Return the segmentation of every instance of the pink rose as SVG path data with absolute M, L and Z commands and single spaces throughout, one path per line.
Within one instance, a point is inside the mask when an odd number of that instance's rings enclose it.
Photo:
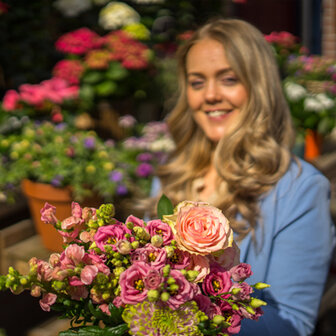
M 50 306 L 54 304 L 56 302 L 57 296 L 56 294 L 51 293 L 47 293 L 43 295 L 42 299 L 39 300 L 40 305 L 42 309 L 42 310 L 50 312 Z
M 147 223 L 146 230 L 148 231 L 151 236 L 158 235 L 162 236 L 163 240 L 163 244 L 164 246 L 170 243 L 173 238 L 173 233 L 169 225 L 166 223 L 158 219 L 154 220 L 152 220 Z
M 234 300 L 249 300 L 250 298 L 250 294 L 252 294 L 253 290 L 251 286 L 245 282 L 241 282 L 243 283 L 235 283 L 230 290 L 230 291 L 234 288 L 239 288 L 240 290 L 241 291 L 237 294 L 232 296 Z
M 41 215 L 41 220 L 46 223 L 48 224 L 52 224 L 53 225 L 57 223 L 56 212 L 56 207 L 51 205 L 50 204 L 46 202 L 44 206 L 40 211 Z
M 239 281 L 243 281 L 252 275 L 253 273 L 249 264 L 243 263 L 241 263 L 236 266 L 232 267 L 230 270 L 231 275 L 233 280 L 239 282 Z
M 240 332 L 241 326 L 241 321 L 242 319 L 238 312 L 233 312 L 233 313 L 230 318 L 228 322 L 231 324 L 227 329 L 227 331 L 230 335 L 233 334 L 237 334 Z
M 83 217 L 82 216 L 82 209 L 78 203 L 76 202 L 72 202 L 71 206 L 72 210 L 72 216 L 79 218 Z
M 173 256 L 169 258 L 169 263 L 172 267 L 174 269 L 184 269 L 190 265 L 191 254 L 185 251 L 182 251 L 178 249 L 175 249 Z
M 231 246 L 233 241 L 233 232 L 227 219 L 219 209 L 212 206 L 207 203 L 199 202 L 184 201 L 178 204 L 173 215 L 164 216 L 164 221 L 168 223 L 171 227 L 179 249 L 187 251 L 191 253 L 205 255 L 216 252 Z
M 147 263 L 156 268 L 156 269 L 161 268 L 166 265 L 167 255 L 167 251 L 163 248 L 159 248 L 155 247 L 149 243 L 142 248 L 139 248 L 135 250 L 131 254 L 131 262 L 134 263 L 138 261 L 142 261 Z

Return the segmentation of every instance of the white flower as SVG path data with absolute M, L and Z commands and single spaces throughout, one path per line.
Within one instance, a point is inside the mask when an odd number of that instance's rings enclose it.
M 158 152 L 162 151 L 164 152 L 168 152 L 172 151 L 175 147 L 174 143 L 170 138 L 166 137 L 165 137 L 155 141 L 150 144 L 150 150 L 154 152 Z
M 289 99 L 294 102 L 298 101 L 303 98 L 306 97 L 307 93 L 306 89 L 302 86 L 298 84 L 291 82 L 287 82 L 284 87 L 285 89 L 286 94 Z
M 316 95 L 316 97 L 322 105 L 323 105 L 324 109 L 330 109 L 334 107 L 335 105 L 335 104 L 334 100 L 330 98 L 324 93 L 320 93 Z
M 99 16 L 99 23 L 104 29 L 109 30 L 117 29 L 126 25 L 134 23 L 139 22 L 140 16 L 136 11 L 125 3 L 117 2 L 110 2 L 100 11 Z
M 304 102 L 304 109 L 307 111 L 313 111 L 318 112 L 324 109 L 324 107 L 322 103 L 315 97 L 311 96 L 312 97 L 307 97 Z
M 91 8 L 92 5 L 91 0 L 57 0 L 54 2 L 54 6 L 64 15 L 68 17 L 74 17 L 81 13 Z

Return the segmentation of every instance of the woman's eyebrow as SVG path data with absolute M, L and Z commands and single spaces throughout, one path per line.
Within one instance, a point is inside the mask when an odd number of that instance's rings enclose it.
M 217 71 L 216 73 L 217 77 L 219 75 L 225 74 L 233 70 L 232 69 L 231 67 L 227 67 L 229 68 L 224 68 Z M 187 73 L 187 77 L 194 76 L 200 77 L 204 77 L 204 74 L 201 72 L 194 71 Z

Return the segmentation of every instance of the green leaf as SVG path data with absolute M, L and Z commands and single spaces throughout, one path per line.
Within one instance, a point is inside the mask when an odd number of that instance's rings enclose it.
M 104 81 L 96 86 L 95 89 L 98 95 L 103 96 L 108 96 L 112 94 L 116 91 L 117 87 L 116 83 L 112 81 Z
M 99 82 L 104 79 L 104 73 L 99 71 L 92 71 L 85 73 L 82 78 L 83 83 L 94 84 L 98 82 Z
M 125 335 L 128 329 L 128 326 L 124 323 L 117 326 L 111 327 L 106 327 L 103 329 L 97 326 L 80 327 L 72 328 L 68 330 L 60 332 L 58 336 L 71 336 L 75 335 L 82 336 L 121 336 Z
M 89 100 L 93 99 L 94 95 L 94 91 L 92 87 L 92 86 L 85 84 L 81 86 L 79 95 L 81 99 Z
M 106 78 L 114 80 L 119 80 L 123 79 L 128 76 L 128 71 L 124 68 L 118 63 L 116 62 L 114 62 L 110 64 L 109 68 L 105 74 Z
M 169 215 L 173 214 L 174 210 L 174 209 L 173 205 L 171 201 L 167 196 L 163 194 L 160 199 L 158 203 L 157 210 L 158 217 L 161 219 L 163 218 L 163 215 Z

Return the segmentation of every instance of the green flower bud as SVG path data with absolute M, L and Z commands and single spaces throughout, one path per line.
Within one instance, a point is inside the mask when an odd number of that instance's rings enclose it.
M 89 228 L 93 229 L 97 229 L 99 226 L 97 222 L 95 220 L 91 219 L 87 222 L 89 223 L 87 224 Z
M 24 277 L 20 279 L 20 284 L 24 286 L 28 284 L 28 279 L 25 277 Z
M 158 300 L 160 296 L 160 295 L 159 291 L 155 290 L 149 290 L 147 293 L 147 297 L 150 302 L 153 302 Z
M 251 287 L 255 287 L 253 288 L 260 290 L 270 287 L 270 285 L 265 283 L 259 282 L 255 284 Z
M 237 304 L 233 303 L 231 307 L 233 308 L 231 309 L 238 311 L 239 310 L 239 306 Z
M 233 288 L 231 292 L 233 295 L 237 295 L 239 292 L 240 294 L 241 288 Z
M 215 325 L 219 325 L 223 323 L 225 320 L 225 318 L 223 316 L 219 315 L 215 315 L 212 320 Z
M 121 292 L 121 289 L 119 285 L 114 291 L 114 295 L 117 296 L 119 296 Z
M 163 248 L 165 248 L 167 255 L 168 258 L 170 258 L 174 255 L 175 251 L 174 247 L 170 246 L 166 246 Z
M 250 302 L 250 306 L 254 308 L 257 308 L 261 306 L 267 305 L 268 304 L 264 301 L 256 298 L 252 298 Z
M 168 277 L 170 273 L 170 268 L 171 268 L 169 264 L 168 264 L 164 266 L 162 270 L 163 274 L 164 277 Z
M 128 222 L 127 221 L 126 226 L 129 230 L 132 230 L 134 226 L 135 225 L 131 222 Z
M 250 306 L 246 306 L 246 311 L 249 313 L 254 315 L 255 314 L 255 310 L 251 307 Z
M 162 293 L 161 294 L 161 301 L 166 302 L 170 299 L 170 294 L 168 292 L 164 292 Z
M 167 280 L 167 284 L 170 285 L 177 283 L 176 282 L 176 281 L 173 277 L 169 277 Z
M 169 286 L 169 289 L 171 293 L 177 292 L 179 288 L 180 287 L 176 284 L 173 284 Z
M 122 262 L 121 260 L 115 260 L 117 261 L 113 264 L 117 267 L 121 267 L 123 263 Z
M 140 244 L 139 245 L 139 241 L 133 241 L 131 244 L 131 245 L 133 249 L 137 249 L 138 248 Z
M 183 275 L 186 277 L 187 275 L 187 271 L 184 269 L 180 270 L 180 271 L 182 274 Z
M 110 297 L 110 293 L 106 292 L 102 294 L 103 301 L 104 299 L 105 301 L 109 299 Z
M 149 233 L 143 228 L 138 226 L 135 226 L 133 229 L 134 234 L 141 240 L 148 242 L 150 239 L 151 238 Z
M 64 289 L 66 286 L 64 282 L 60 281 L 54 281 L 52 285 L 52 286 L 56 291 L 60 291 Z
M 113 271 L 113 272 L 116 277 L 119 277 L 123 271 L 124 272 L 126 269 L 123 267 L 116 267 Z
M 188 271 L 187 272 L 186 277 L 189 282 L 191 282 L 195 281 L 195 280 L 197 277 L 199 273 L 199 272 L 194 270 L 190 270 Z
M 155 235 L 151 237 L 151 244 L 154 246 L 158 248 L 162 246 L 163 242 L 163 238 L 159 235 Z

